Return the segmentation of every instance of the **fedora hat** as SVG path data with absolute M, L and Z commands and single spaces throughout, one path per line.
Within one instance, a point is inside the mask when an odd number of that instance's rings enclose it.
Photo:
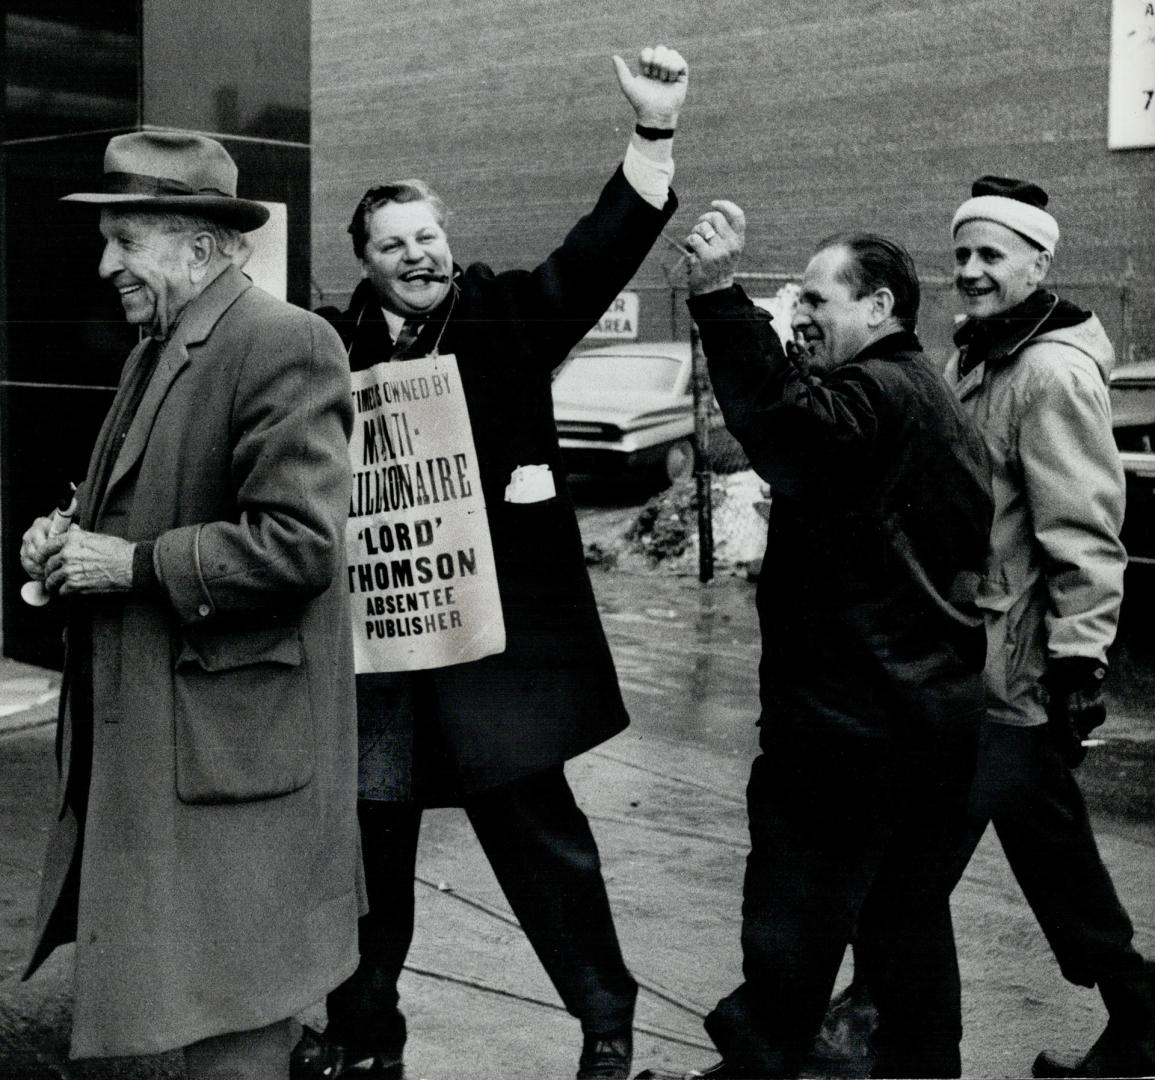
M 104 190 L 100 192 L 80 192 L 64 196 L 63 201 L 110 205 L 114 204 L 200 215 L 247 232 L 262 226 L 269 217 L 269 210 L 258 202 L 236 197 L 238 169 L 227 151 L 218 141 L 198 134 L 174 131 L 140 131 L 116 136 L 109 141 L 104 158 Z

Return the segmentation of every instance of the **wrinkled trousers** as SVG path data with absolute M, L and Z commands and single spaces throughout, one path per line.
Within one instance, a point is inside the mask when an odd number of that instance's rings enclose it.
M 463 807 L 511 907 L 568 1011 L 580 1020 L 584 1033 L 604 1033 L 631 1022 L 638 988 L 622 957 L 602 876 L 597 847 L 585 816 L 576 804 L 561 765 L 466 798 Z M 407 1029 L 398 1005 L 397 983 L 414 933 L 414 877 L 422 807 L 414 803 L 360 801 L 358 807 L 370 911 L 359 922 L 360 967 L 327 997 L 328 1037 L 345 1045 L 364 1048 L 400 1059 Z
M 1087 988 L 1108 980 L 1141 977 L 1145 961 L 1132 945 L 1133 925 L 1121 903 L 1098 850 L 1083 796 L 1073 773 L 1062 760 L 1046 726 L 1016 727 L 987 721 L 982 730 L 978 769 L 971 797 L 972 828 L 959 855 L 963 866 L 969 861 L 988 823 L 992 823 L 1010 866 L 1067 980 Z
M 751 845 L 745 872 L 742 914 L 743 984 L 717 1004 L 704 1025 L 726 1060 L 760 1076 L 793 1076 L 798 1072 L 821 1025 L 846 946 L 858 929 L 880 1018 L 874 1041 L 876 1076 L 960 1076 L 961 991 L 948 898 L 960 874 L 954 855 L 967 831 L 966 796 L 973 776 L 981 710 L 924 733 L 840 731 L 806 723 L 774 723 L 763 730 L 762 754 L 754 761 L 747 790 Z

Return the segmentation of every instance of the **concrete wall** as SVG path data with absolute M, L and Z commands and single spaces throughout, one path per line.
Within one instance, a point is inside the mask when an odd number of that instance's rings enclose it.
M 724 196 L 743 204 L 751 218 L 747 270 L 798 271 L 818 237 L 845 226 L 865 226 L 907 242 L 928 279 L 949 274 L 948 220 L 975 176 L 990 172 L 1029 177 L 1047 188 L 1064 234 L 1054 276 L 1074 298 L 1098 309 L 1119 344 L 1135 358 L 1155 353 L 1155 161 L 1152 150 L 1107 151 L 1108 0 L 876 0 L 854 4 L 815 0 L 685 0 L 671 5 L 635 0 L 452 0 L 315 0 L 313 5 L 314 289 L 339 303 L 355 283 L 357 272 L 344 230 L 353 204 L 367 186 L 387 177 L 423 175 L 439 187 L 456 212 L 451 233 L 459 262 L 482 257 L 500 268 L 526 264 L 544 255 L 587 204 L 623 149 L 631 115 L 616 86 L 607 56 L 659 41 L 676 45 L 692 64 L 690 97 L 677 143 L 679 211 L 669 233 L 680 238 L 710 198 Z M 945 346 L 951 301 L 934 288 L 925 336 Z M 662 286 L 677 253 L 660 244 L 638 277 L 642 286 Z M 663 337 L 669 322 L 667 303 L 652 326 Z

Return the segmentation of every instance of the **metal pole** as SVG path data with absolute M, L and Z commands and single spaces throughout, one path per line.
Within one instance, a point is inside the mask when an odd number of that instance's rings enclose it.
M 712 398 L 705 355 L 702 348 L 697 324 L 691 323 L 692 382 L 695 428 L 695 471 L 698 523 L 699 553 L 699 580 L 703 583 L 711 581 L 714 574 L 714 546 L 712 524 L 712 501 L 709 450 L 709 426 Z
M 1124 277 L 1120 287 L 1121 348 L 1117 353 L 1123 356 L 1123 364 L 1130 363 L 1138 359 L 1133 342 L 1131 272 L 1133 268 L 1129 261 L 1128 272 Z

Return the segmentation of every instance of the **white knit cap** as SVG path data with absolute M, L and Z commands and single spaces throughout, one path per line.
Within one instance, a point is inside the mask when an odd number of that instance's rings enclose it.
M 1053 216 L 1041 207 L 1005 195 L 982 194 L 971 198 L 962 204 L 956 212 L 951 223 L 952 238 L 961 225 L 970 220 L 988 220 L 1002 225 L 1021 235 L 1042 249 L 1053 255 L 1060 235 L 1058 224 Z
M 963 222 L 983 221 L 994 222 L 1016 232 L 1047 252 L 1055 255 L 1055 245 L 1059 243 L 1059 224 L 1044 208 L 1048 200 L 1042 188 L 1025 180 L 1015 180 L 1010 177 L 997 177 L 987 176 L 978 178 L 970 189 L 971 197 L 956 210 L 951 226 L 951 237 L 958 231 Z

